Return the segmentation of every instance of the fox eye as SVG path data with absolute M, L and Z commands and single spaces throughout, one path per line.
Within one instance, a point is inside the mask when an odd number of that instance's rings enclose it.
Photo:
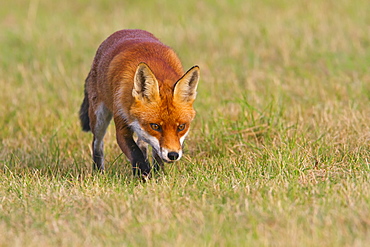
M 150 125 L 153 130 L 160 131 L 161 129 L 160 125 L 154 123 L 150 123 Z
M 179 130 L 177 131 L 183 131 L 184 130 L 186 125 L 184 124 L 180 124 L 182 125 L 179 125 L 177 129 Z

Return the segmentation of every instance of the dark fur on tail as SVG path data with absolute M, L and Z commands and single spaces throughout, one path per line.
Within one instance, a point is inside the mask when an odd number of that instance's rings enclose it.
M 79 110 L 79 115 L 81 122 L 81 126 L 83 131 L 87 131 L 86 132 L 91 130 L 90 126 L 90 122 L 88 114 L 89 105 L 88 94 L 86 89 L 85 87 L 84 94 L 84 99 L 81 105 L 80 112 Z

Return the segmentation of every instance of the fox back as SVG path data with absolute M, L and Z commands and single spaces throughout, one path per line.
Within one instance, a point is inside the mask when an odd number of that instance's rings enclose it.
M 189 131 L 190 125 L 195 116 L 195 112 L 193 108 L 199 76 L 199 67 L 195 66 L 184 73 L 180 60 L 172 49 L 162 43 L 150 33 L 142 30 L 122 30 L 113 34 L 104 41 L 98 49 L 88 76 L 85 83 L 85 97 L 81 106 L 80 115 L 82 126 L 85 131 L 91 130 L 94 136 L 93 145 L 93 151 L 94 167 L 98 169 L 104 169 L 103 147 L 103 139 L 107 126 L 113 116 L 115 122 L 117 142 L 132 164 L 134 173 L 147 176 L 151 169 L 147 157 L 147 143 L 153 147 L 154 167 L 163 166 L 163 161 L 170 162 L 178 160 L 182 157 L 182 145 Z M 133 140 L 133 133 L 137 134 L 137 140 Z

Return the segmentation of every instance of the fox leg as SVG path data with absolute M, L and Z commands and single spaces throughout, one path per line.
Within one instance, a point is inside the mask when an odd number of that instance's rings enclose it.
M 154 167 L 154 171 L 157 172 L 161 169 L 164 170 L 164 164 L 163 160 L 162 160 L 154 149 L 152 149 L 152 157 L 154 158 L 153 163 Z M 138 140 L 136 142 L 138 146 L 141 150 L 146 160 L 148 161 L 148 143 L 147 143 L 143 140 L 140 138 L 138 138 Z
M 143 140 L 142 140 L 139 136 L 136 142 L 136 143 L 142 152 L 144 156 L 144 157 L 147 161 L 148 156 L 147 158 L 148 154 L 147 156 L 148 150 L 148 144 Z
M 152 152 L 152 156 L 154 159 L 153 163 L 154 167 L 154 171 L 158 172 L 161 168 L 163 170 L 164 166 L 163 168 L 164 163 L 157 153 L 153 147 Z M 144 156 L 144 157 L 148 162 L 148 143 L 147 143 L 139 137 L 136 142 L 138 146 L 142 152 Z
M 151 168 L 146 158 L 142 151 L 134 140 L 133 137 L 133 132 L 125 122 L 122 118 L 118 117 L 114 119 L 116 127 L 116 135 L 117 141 L 121 149 L 131 162 L 134 175 L 141 175 L 145 178 L 150 176 L 150 172 Z
M 92 108 L 89 117 L 91 121 L 91 127 L 93 135 L 92 149 L 93 151 L 93 170 L 99 170 L 104 171 L 104 137 L 108 126 L 112 117 L 111 112 L 107 109 L 103 103 L 100 103 L 94 111 Z
M 154 159 L 154 167 L 155 171 L 159 171 L 161 168 L 163 172 L 164 170 L 164 163 L 163 161 L 155 150 L 153 148 L 152 153 L 152 155 Z

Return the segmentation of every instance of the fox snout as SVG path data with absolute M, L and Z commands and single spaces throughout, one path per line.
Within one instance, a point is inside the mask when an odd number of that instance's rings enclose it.
M 169 151 L 166 149 L 162 148 L 161 155 L 162 160 L 169 163 L 179 160 L 182 156 L 182 150 L 176 151 Z
M 179 153 L 175 152 L 169 152 L 167 155 L 167 156 L 171 161 L 175 161 L 175 160 L 179 159 L 180 156 Z
M 177 161 L 181 158 L 183 153 L 182 148 L 183 143 L 188 133 L 188 130 L 180 138 L 176 136 L 177 130 L 170 131 L 166 131 L 161 128 L 163 127 L 156 126 L 156 131 L 151 128 L 144 128 L 148 125 L 143 125 L 138 122 L 139 121 L 135 121 L 129 125 L 138 136 L 138 142 L 137 140 L 139 146 L 144 146 L 143 142 L 149 144 L 153 149 L 159 158 L 165 162 L 171 163 L 172 162 Z M 144 148 L 144 154 L 146 149 Z

